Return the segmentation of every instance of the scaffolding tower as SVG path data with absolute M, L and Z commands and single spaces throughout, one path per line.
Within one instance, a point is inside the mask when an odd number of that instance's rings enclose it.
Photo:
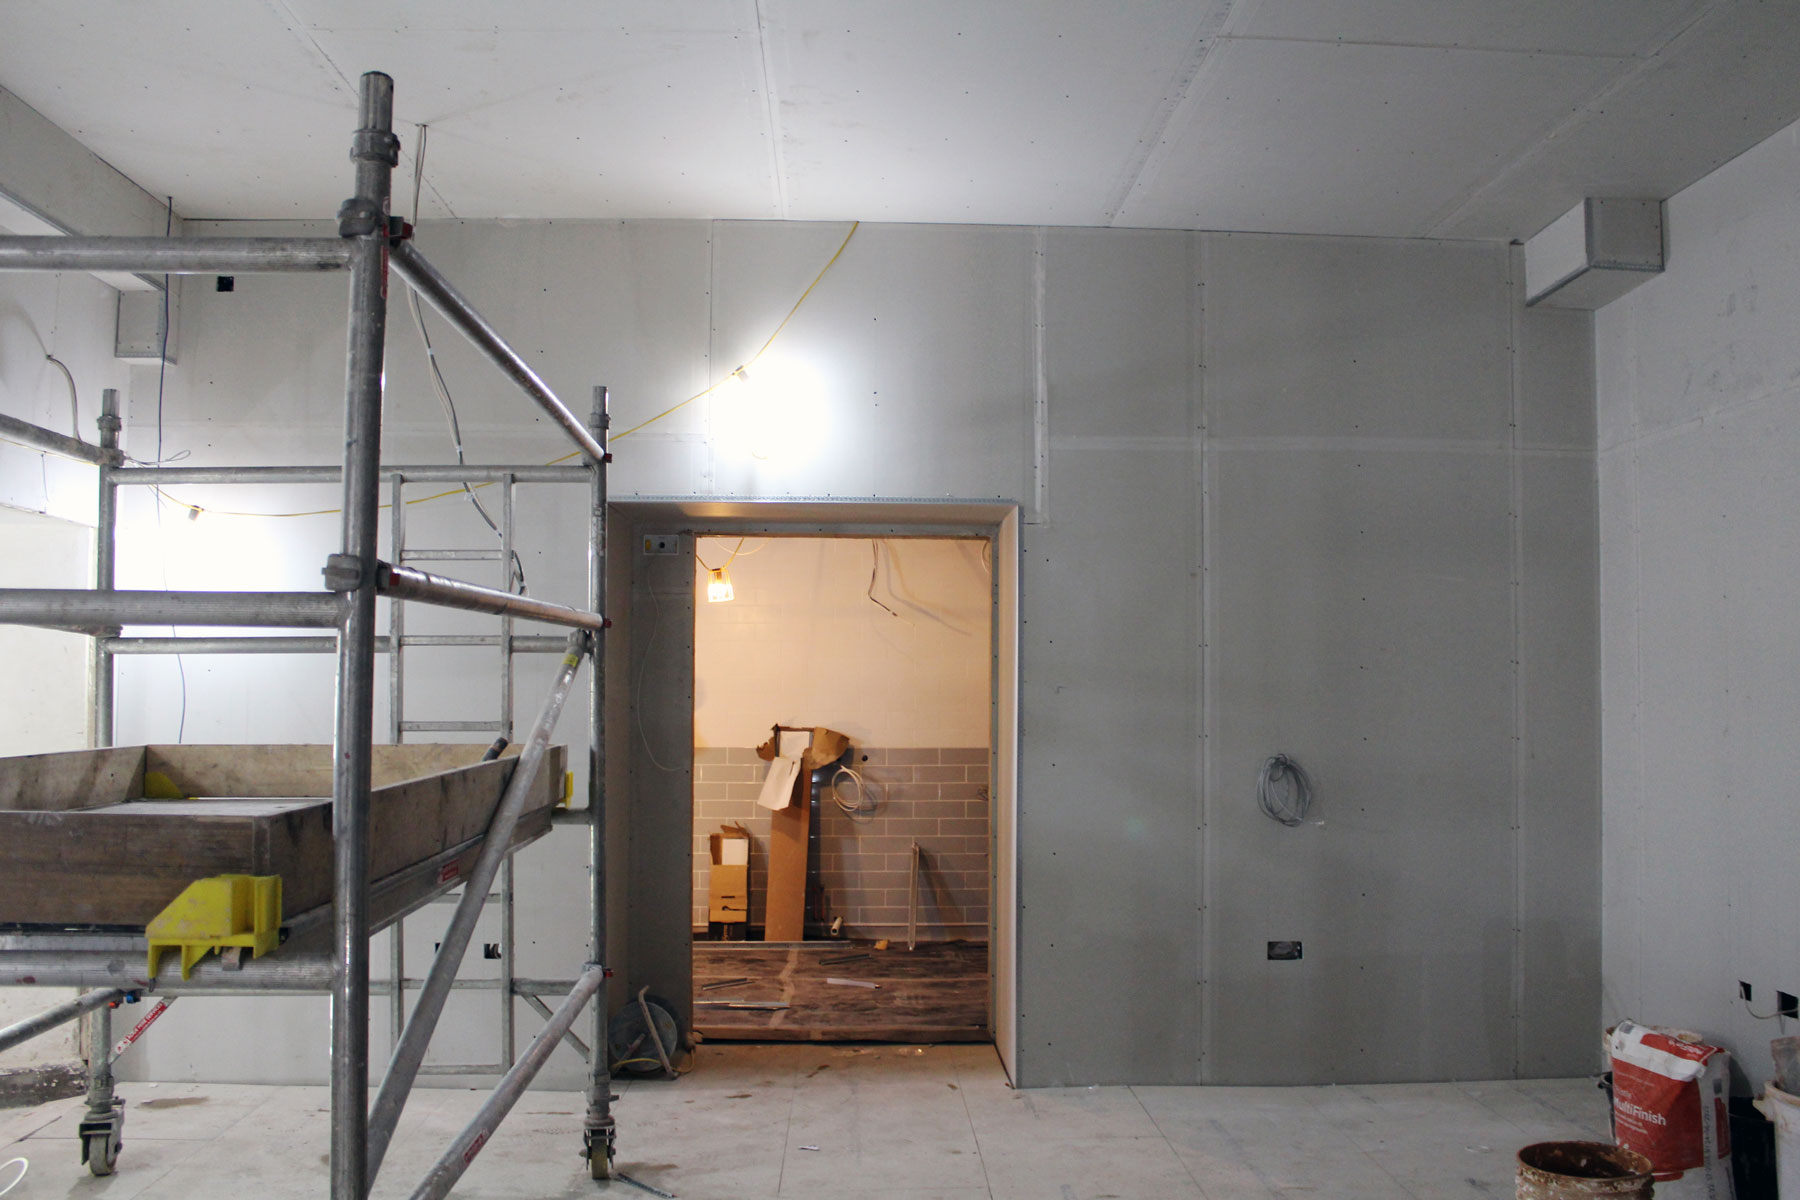
M 132 653 L 335 653 L 336 693 L 332 795 L 333 882 L 330 909 L 285 923 L 290 941 L 265 959 L 201 963 L 185 981 L 172 968 L 150 979 L 129 972 L 122 951 L 143 941 L 115 933 L 0 934 L 0 984 L 89 987 L 81 997 L 0 1032 L 0 1049 L 91 1013 L 88 1111 L 82 1127 L 83 1157 L 109 1172 L 124 1114 L 113 1092 L 110 1008 L 136 995 L 331 993 L 331 1198 L 365 1200 L 382 1160 L 493 882 L 510 861 L 517 821 L 581 662 L 589 659 L 588 807 L 564 815 L 589 829 L 589 954 L 574 981 L 515 980 L 504 970 L 503 1077 L 488 1101 L 418 1185 L 414 1200 L 446 1195 L 559 1043 L 566 1040 L 588 1058 L 582 1152 L 595 1179 L 610 1177 L 615 1138 L 607 1052 L 603 713 L 607 390 L 598 387 L 585 424 L 412 243 L 412 228 L 389 214 L 392 171 L 398 162 L 390 77 L 372 71 L 361 78 L 358 127 L 354 135 L 355 193 L 338 211 L 339 237 L 176 239 L 103 237 L 0 237 L 0 271 L 129 271 L 162 274 L 346 271 L 350 280 L 343 467 L 165 468 L 124 466 L 116 393 L 106 393 L 97 446 L 9 417 L 0 417 L 0 437 L 93 464 L 99 472 L 95 589 L 0 589 L 0 622 L 66 629 L 91 635 L 95 746 L 112 744 L 115 658 Z M 376 654 L 400 655 L 408 643 L 398 616 L 387 638 L 376 631 L 376 599 L 384 597 L 499 615 L 508 682 L 513 652 L 560 651 L 561 663 L 467 878 L 445 878 L 437 858 L 373 887 L 368 880 Z M 122 591 L 113 586 L 118 487 L 257 482 L 342 484 L 341 548 L 324 563 L 325 592 Z M 584 456 L 571 466 L 382 465 L 379 455 L 389 268 L 435 308 L 563 429 Z M 578 609 L 419 570 L 403 562 L 398 533 L 393 563 L 377 557 L 380 494 L 385 480 L 398 498 L 405 482 L 503 482 L 509 519 L 514 482 L 586 483 L 590 488 L 586 607 Z M 371 935 L 461 883 L 456 911 L 426 978 L 408 981 L 399 967 L 383 989 L 393 998 L 396 1035 L 392 1057 L 372 1109 L 368 1097 Z M 330 630 L 330 634 L 241 637 L 122 637 L 122 626 L 142 624 Z M 514 994 L 545 1016 L 545 1026 L 515 1062 L 508 1030 Z M 512 634 L 512 619 L 547 622 L 573 631 L 564 638 Z M 420 996 L 403 1027 L 404 993 L 414 985 Z M 585 1007 L 590 1035 L 585 1045 L 572 1029 Z M 539 997 L 564 996 L 553 1012 Z

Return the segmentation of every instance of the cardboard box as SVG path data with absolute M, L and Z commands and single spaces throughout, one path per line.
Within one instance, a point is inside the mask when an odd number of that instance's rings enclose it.
M 710 835 L 711 868 L 709 874 L 709 922 L 746 923 L 749 917 L 748 874 L 750 835 L 742 825 L 729 825 Z

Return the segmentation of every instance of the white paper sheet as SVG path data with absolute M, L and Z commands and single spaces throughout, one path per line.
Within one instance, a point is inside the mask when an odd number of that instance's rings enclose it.
M 794 782 L 801 769 L 801 756 L 811 747 L 812 735 L 808 730 L 795 731 L 782 731 L 778 748 L 779 756 L 772 761 L 757 802 L 760 806 L 773 811 L 785 809 L 791 805 Z

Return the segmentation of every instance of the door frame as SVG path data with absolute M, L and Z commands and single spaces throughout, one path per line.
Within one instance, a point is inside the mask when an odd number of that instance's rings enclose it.
M 1018 1014 L 1018 973 L 1019 509 L 1015 503 L 913 500 L 747 500 L 659 497 L 614 500 L 609 506 L 609 605 L 620 677 L 607 681 L 615 715 L 607 724 L 608 788 L 626 810 L 625 837 L 608 838 L 609 877 L 621 881 L 609 918 L 616 971 L 629 977 L 631 990 L 646 984 L 692 1018 L 692 953 L 690 927 L 692 870 L 693 536 L 982 537 L 992 548 L 990 779 L 991 783 L 989 960 L 991 1019 L 996 1048 L 1009 1077 L 1015 1074 Z M 680 554 L 649 556 L 642 551 L 646 535 L 672 533 L 682 538 Z

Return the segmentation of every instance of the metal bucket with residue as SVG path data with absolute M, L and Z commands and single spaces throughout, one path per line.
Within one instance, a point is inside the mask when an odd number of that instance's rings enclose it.
M 1637 1152 L 1605 1143 L 1570 1141 L 1537 1143 L 1518 1151 L 1516 1200 L 1587 1200 L 1601 1196 L 1610 1200 L 1650 1200 L 1653 1195 L 1652 1162 Z

